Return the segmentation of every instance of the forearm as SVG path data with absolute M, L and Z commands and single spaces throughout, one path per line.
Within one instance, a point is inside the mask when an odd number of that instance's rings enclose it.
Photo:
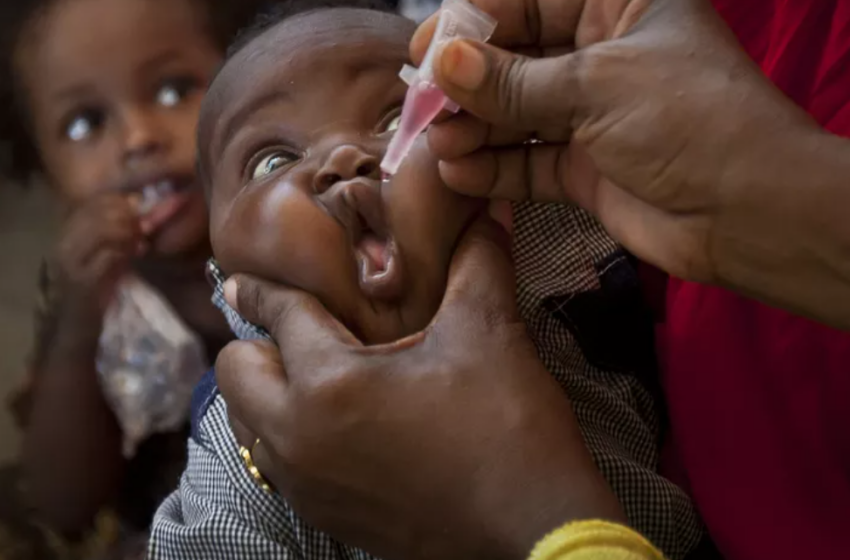
M 717 283 L 776 306 L 781 307 L 842 329 L 850 329 L 850 142 L 818 130 L 806 130 L 798 134 L 789 134 L 766 145 L 742 183 L 730 207 L 725 209 L 713 232 L 710 253 L 714 257 Z
M 24 444 L 24 459 L 34 505 L 46 522 L 62 533 L 73 534 L 86 528 L 99 508 L 113 498 L 119 484 L 124 462 L 120 453 L 121 431 L 100 390 L 94 364 L 99 329 L 83 327 L 61 317 L 40 362 L 30 419 Z

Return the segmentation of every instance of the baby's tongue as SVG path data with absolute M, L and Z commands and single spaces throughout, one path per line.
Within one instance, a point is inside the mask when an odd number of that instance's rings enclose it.
M 380 273 L 386 270 L 387 246 L 387 242 L 370 233 L 363 236 L 359 244 L 361 250 L 369 260 L 372 268 L 371 272 L 374 274 Z

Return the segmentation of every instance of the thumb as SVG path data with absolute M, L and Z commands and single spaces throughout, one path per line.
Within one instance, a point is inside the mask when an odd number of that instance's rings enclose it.
M 434 63 L 434 70 L 437 83 L 449 97 L 467 111 L 492 124 L 507 126 L 515 129 L 531 131 L 570 128 L 580 89 L 576 84 L 579 76 L 574 67 L 579 58 L 576 54 L 536 59 L 509 52 L 487 44 L 463 40 L 455 40 L 438 49 Z
M 360 345 L 360 343 L 315 297 L 300 290 L 262 280 L 248 275 L 238 274 L 229 278 L 224 285 L 224 293 L 227 303 L 237 311 L 243 319 L 266 329 L 278 345 L 283 356 L 288 360 L 293 356 L 299 355 L 297 349 L 306 347 L 327 349 L 342 345 Z
M 445 297 L 435 319 L 435 324 L 440 323 L 459 312 L 467 316 L 471 313 L 484 314 L 489 318 L 498 317 L 502 320 L 513 320 L 518 316 L 516 302 L 516 280 L 511 254 L 511 237 L 507 230 L 488 215 L 482 215 L 473 222 L 462 237 L 451 262 Z

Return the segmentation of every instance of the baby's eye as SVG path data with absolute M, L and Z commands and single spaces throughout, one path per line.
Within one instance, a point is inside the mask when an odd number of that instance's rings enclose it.
M 255 180 L 268 175 L 281 168 L 291 163 L 297 159 L 295 155 L 288 152 L 277 151 L 277 152 L 270 153 L 258 161 L 251 169 L 251 179 Z
M 73 142 L 80 142 L 89 139 L 102 124 L 104 118 L 101 112 L 94 110 L 86 110 L 72 117 L 65 128 L 65 134 L 67 138 Z
M 391 119 L 384 130 L 387 132 L 392 132 L 398 129 L 400 124 L 401 118 L 400 114 Z
M 156 102 L 162 106 L 169 108 L 174 107 L 181 103 L 190 92 L 194 90 L 197 86 L 196 82 L 189 78 L 181 78 L 177 79 L 172 79 L 164 82 L 156 94 Z

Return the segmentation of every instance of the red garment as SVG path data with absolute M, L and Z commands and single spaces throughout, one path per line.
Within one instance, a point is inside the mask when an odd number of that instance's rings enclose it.
M 690 490 L 720 551 L 730 560 L 850 558 L 846 535 L 850 529 L 850 333 L 843 333 L 765 306 L 723 290 L 670 279 L 667 290 L 665 324 L 659 328 L 659 353 L 664 368 L 663 381 L 671 417 L 668 475 Z M 832 132 L 850 137 L 850 0 L 713 0 L 717 8 L 767 75 L 787 94 Z

